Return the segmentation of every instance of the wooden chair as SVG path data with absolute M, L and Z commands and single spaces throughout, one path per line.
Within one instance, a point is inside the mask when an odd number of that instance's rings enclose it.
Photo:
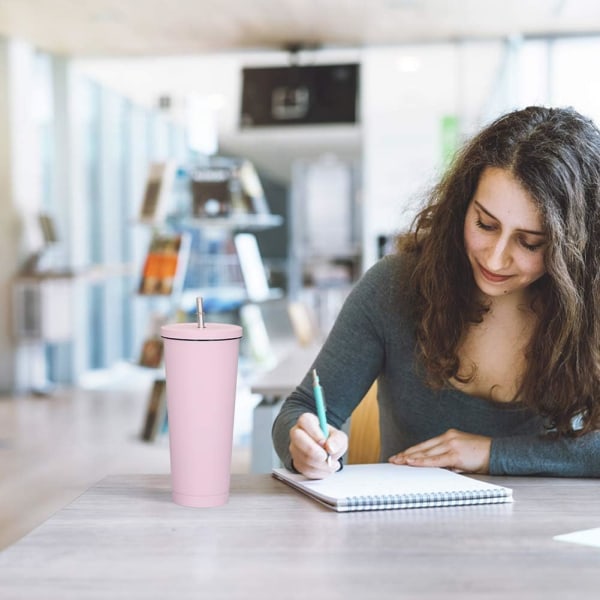
M 349 444 L 346 459 L 346 464 L 356 464 L 377 463 L 380 459 L 379 411 L 377 401 L 377 383 L 375 382 L 351 415 L 349 433 Z

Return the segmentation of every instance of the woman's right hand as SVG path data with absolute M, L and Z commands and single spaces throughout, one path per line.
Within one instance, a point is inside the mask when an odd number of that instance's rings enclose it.
M 348 449 L 348 436 L 343 432 L 329 425 L 329 437 L 325 438 L 320 428 L 318 419 L 315 414 L 307 412 L 302 414 L 298 419 L 295 426 L 290 429 L 290 451 L 295 469 L 307 477 L 313 479 L 322 479 L 339 470 L 340 466 L 339 460 Z

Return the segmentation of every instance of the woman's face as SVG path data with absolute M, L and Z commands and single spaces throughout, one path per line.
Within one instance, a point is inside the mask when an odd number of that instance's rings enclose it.
M 529 195 L 507 170 L 488 166 L 482 173 L 475 193 L 466 213 L 464 228 L 465 249 L 472 268 L 475 281 L 480 291 L 493 298 L 511 294 L 522 294 L 528 287 L 545 273 L 544 257 L 546 244 L 541 215 Z

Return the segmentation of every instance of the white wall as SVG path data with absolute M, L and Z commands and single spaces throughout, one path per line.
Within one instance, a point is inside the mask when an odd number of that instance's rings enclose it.
M 501 43 L 458 43 L 450 44 L 405 46 L 397 48 L 365 50 L 363 57 L 362 108 L 363 128 L 363 166 L 364 196 L 363 229 L 364 267 L 368 267 L 377 257 L 376 239 L 379 234 L 390 235 L 409 226 L 421 197 L 440 175 L 443 164 L 442 147 L 442 118 L 448 114 L 458 117 L 462 134 L 468 135 L 481 121 L 486 105 L 493 93 L 503 49 Z
M 587 116 L 595 120 L 596 124 L 600 124 L 600 77 L 598 73 L 598 58 L 600 50 L 600 42 L 599 37 L 557 41 L 553 44 L 552 53 L 554 64 L 551 93 L 552 100 L 558 105 L 566 106 L 571 105 Z

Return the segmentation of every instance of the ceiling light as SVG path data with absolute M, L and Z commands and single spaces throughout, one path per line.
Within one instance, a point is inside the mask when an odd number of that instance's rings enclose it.
M 406 73 L 413 73 L 418 71 L 421 66 L 421 62 L 419 58 L 415 56 L 405 55 L 398 58 L 397 63 L 397 68 L 399 72 Z

